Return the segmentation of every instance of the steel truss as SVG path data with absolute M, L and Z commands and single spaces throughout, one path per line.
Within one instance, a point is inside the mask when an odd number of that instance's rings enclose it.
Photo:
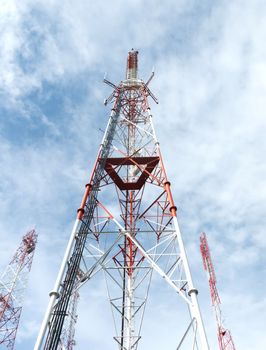
M 189 345 L 189 349 L 199 348 L 207 350 L 208 345 L 197 301 L 197 290 L 193 285 L 187 258 L 176 215 L 176 207 L 173 200 L 170 183 L 167 177 L 154 128 L 148 100 L 149 95 L 157 102 L 155 97 L 147 87 L 153 76 L 145 83 L 137 77 L 137 51 L 131 51 L 128 56 L 126 80 L 117 86 L 105 80 L 114 90 L 105 103 L 113 102 L 113 107 L 90 180 L 86 186 L 84 195 L 54 289 L 50 294 L 50 300 L 34 350 L 40 350 L 44 339 L 44 349 L 57 349 L 67 308 L 77 273 L 81 270 L 80 288 L 101 271 L 104 272 L 116 333 L 114 337 L 120 350 L 136 350 L 139 344 L 144 314 L 153 274 L 154 271 L 173 289 L 188 308 L 187 322 L 177 348 Z
M 22 309 L 22 304 L 32 263 L 37 241 L 37 234 L 34 229 L 32 230 L 25 235 L 24 235 L 21 243 L 19 247 L 0 279 L 0 348 L 13 350 Z
M 235 346 L 233 340 L 230 330 L 225 328 L 223 319 L 220 304 L 221 306 L 221 301 L 218 292 L 216 284 L 216 279 L 214 266 L 212 262 L 210 251 L 208 244 L 207 238 L 205 233 L 202 233 L 200 237 L 200 248 L 202 256 L 204 268 L 207 271 L 212 303 L 214 310 L 216 319 L 217 327 L 217 334 L 219 346 L 219 350 L 235 350 Z
M 77 306 L 79 298 L 79 294 L 78 290 L 79 284 L 79 275 L 74 286 L 74 289 L 70 298 L 70 299 L 66 316 L 64 321 L 64 325 L 61 334 L 58 350 L 73 350 L 75 345 L 76 345 L 75 336 L 75 326 L 77 322 L 78 317 L 77 312 Z

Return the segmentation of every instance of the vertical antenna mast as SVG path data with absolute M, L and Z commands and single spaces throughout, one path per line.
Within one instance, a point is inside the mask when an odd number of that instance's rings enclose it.
M 224 327 L 222 317 L 221 309 L 220 307 L 221 303 L 220 299 L 216 285 L 216 279 L 214 267 L 212 261 L 210 252 L 207 240 L 206 234 L 202 233 L 200 237 L 200 248 L 202 256 L 204 268 L 207 271 L 211 297 L 215 313 L 217 325 L 217 333 L 219 346 L 220 350 L 235 350 L 235 348 L 231 334 L 229 330 Z
M 171 186 L 166 174 L 158 140 L 155 133 L 149 101 L 150 96 L 157 104 L 157 100 L 148 87 L 154 72 L 146 83 L 138 77 L 138 52 L 133 50 L 128 53 L 126 69 L 126 79 L 117 85 L 103 79 L 113 90 L 104 104 L 112 103 L 112 109 L 90 178 L 85 187 L 85 191 L 61 266 L 53 289 L 50 293 L 50 299 L 34 349 L 57 350 L 71 297 L 79 271 L 82 271 L 79 288 L 80 293 L 95 275 L 99 276 L 99 271 L 104 271 L 109 301 L 111 306 L 115 332 L 114 339 L 117 343 L 119 350 L 137 350 L 142 336 L 141 331 L 153 273 L 162 278 L 162 289 L 165 284 L 172 289 L 173 297 L 177 297 L 184 312 L 175 318 L 180 323 L 177 331 L 178 349 L 209 349 L 197 299 L 198 291 L 194 286 L 182 237 L 177 220 L 177 211 L 171 191 Z M 88 313 L 90 309 L 90 300 L 88 300 Z
M 138 69 L 138 51 L 136 51 L 132 50 L 132 51 L 128 53 L 127 63 L 126 78 L 128 80 L 132 80 L 130 81 L 137 79 Z
M 31 267 L 37 241 L 37 233 L 33 230 L 32 230 L 25 235 L 24 235 L 21 243 L 15 254 L 0 279 L 0 348 L 5 349 L 13 350 L 22 309 L 22 304 L 25 291 L 27 285 L 28 277 Z

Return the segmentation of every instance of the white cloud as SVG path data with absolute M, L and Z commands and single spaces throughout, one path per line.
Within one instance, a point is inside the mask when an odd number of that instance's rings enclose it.
M 157 131 L 180 213 L 180 220 L 191 257 L 197 254 L 199 232 L 204 229 L 209 236 L 218 276 L 223 292 L 223 303 L 237 347 L 244 349 L 257 348 L 265 341 L 262 316 L 256 318 L 259 309 L 265 313 L 265 302 L 256 285 L 262 279 L 260 266 L 265 265 L 265 166 L 266 50 L 264 43 L 266 34 L 265 14 L 266 10 L 264 1 L 235 1 L 228 3 L 215 2 L 198 8 L 195 1 L 177 1 L 155 2 L 129 1 L 126 7 L 123 1 L 115 1 L 111 4 L 76 1 L 28 1 L 21 3 L 9 0 L 1 3 L 0 83 L 1 105 L 8 111 L 15 111 L 8 118 L 23 117 L 45 130 L 37 145 L 32 130 L 28 141 L 24 140 L 20 147 L 13 144 L 15 137 L 1 136 L 1 254 L 5 262 L 25 230 L 36 223 L 40 231 L 40 240 L 34 263 L 29 292 L 31 300 L 23 315 L 24 325 L 19 335 L 21 349 L 32 326 L 36 334 L 37 326 L 32 324 L 32 314 L 39 323 L 54 279 L 79 200 L 101 136 L 95 142 L 96 128 L 104 126 L 104 109 L 98 105 L 108 91 L 90 81 L 93 75 L 100 79 L 104 71 L 108 71 L 110 79 L 116 81 L 123 80 L 127 49 L 140 48 L 140 69 L 145 78 L 155 62 L 156 75 L 151 87 L 160 100 L 159 107 L 152 106 Z M 61 109 L 68 114 L 62 130 L 62 114 L 58 119 L 43 111 L 43 104 L 48 105 L 52 94 L 58 93 L 46 87 L 47 82 L 57 88 L 67 86 Z M 208 287 L 201 269 L 196 265 L 201 263 L 199 255 L 192 263 L 196 282 L 202 286 L 202 294 L 208 298 Z M 77 102 L 70 95 L 70 86 L 76 87 L 79 81 L 84 84 L 81 93 L 88 96 Z M 245 344 L 241 336 L 247 328 L 246 319 L 253 320 L 249 330 L 253 344 Z M 203 299 L 203 309 L 207 323 L 213 322 L 208 303 Z M 87 324 L 81 323 L 79 334 L 82 344 L 86 342 Z M 94 340 L 98 347 L 101 334 L 96 332 Z M 41 100 L 33 100 L 31 93 L 37 93 Z M 82 315 L 87 312 L 82 300 Z M 97 325 L 104 313 L 101 308 Z M 247 274 L 252 275 L 252 288 Z M 34 342 L 35 334 L 27 341 Z M 214 335 L 211 344 L 216 344 Z M 54 249 L 59 246 L 60 254 Z

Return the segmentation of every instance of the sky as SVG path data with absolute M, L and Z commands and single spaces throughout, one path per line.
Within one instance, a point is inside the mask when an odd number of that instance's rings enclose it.
M 139 76 L 146 81 L 154 66 L 155 76 L 150 87 L 159 100 L 159 105 L 151 104 L 154 122 L 178 211 L 178 217 L 189 258 L 195 284 L 199 290 L 199 301 L 211 348 L 218 349 L 214 317 L 212 311 L 207 279 L 202 265 L 199 247 L 199 235 L 203 230 L 207 234 L 215 267 L 224 318 L 227 326 L 231 331 L 237 350 L 265 349 L 266 298 L 264 293 L 266 273 L 266 219 L 266 136 L 266 45 L 266 2 L 261 0 L 204 1 L 188 0 L 130 0 L 126 1 L 36 0 L 1 0 L 0 5 L 0 255 L 0 268 L 5 268 L 19 244 L 23 234 L 35 226 L 39 236 L 26 296 L 15 348 L 19 350 L 32 349 L 67 242 L 86 183 L 89 177 L 109 114 L 109 106 L 105 107 L 102 101 L 111 94 L 110 88 L 102 83 L 104 75 L 115 84 L 124 79 L 127 52 L 132 48 L 139 49 Z M 110 312 L 101 282 L 93 282 L 80 297 L 79 320 L 76 333 L 76 349 L 95 348 L 115 349 L 110 322 Z M 168 316 L 166 300 L 153 305 L 153 313 L 149 314 L 143 330 L 143 345 L 155 349 L 175 349 L 174 315 Z M 170 323 L 168 332 L 159 328 L 162 321 Z M 158 332 L 162 335 L 158 343 L 152 340 L 152 335 Z

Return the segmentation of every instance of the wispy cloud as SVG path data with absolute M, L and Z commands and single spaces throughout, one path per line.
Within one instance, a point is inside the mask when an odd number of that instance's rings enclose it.
M 99 84 L 105 71 L 114 83 L 123 79 L 126 54 L 131 47 L 140 49 L 140 69 L 142 77 L 146 79 L 154 64 L 157 75 L 151 87 L 160 100 L 159 106 L 153 106 L 154 119 L 179 211 L 180 220 L 188 250 L 193 258 L 191 262 L 196 282 L 200 287 L 203 312 L 207 324 L 214 322 L 211 314 L 207 281 L 202 270 L 198 246 L 198 234 L 204 229 L 209 237 L 226 314 L 238 347 L 243 349 L 260 348 L 265 338 L 262 326 L 266 309 L 264 298 L 258 287 L 265 276 L 265 189 L 266 167 L 265 163 L 266 57 L 265 39 L 266 31 L 265 17 L 266 7 L 263 1 L 256 0 L 251 3 L 236 0 L 232 2 L 210 1 L 199 5 L 197 1 L 128 1 L 127 6 L 121 1 L 106 2 L 56 1 L 29 1 L 20 2 L 9 0 L 0 4 L 0 57 L 0 165 L 1 169 L 0 208 L 1 266 L 6 263 L 26 229 L 35 224 L 40 236 L 29 287 L 27 302 L 18 336 L 20 350 L 32 348 L 38 327 L 60 262 L 75 213 L 101 138 L 98 128 L 104 128 L 109 112 L 100 104 L 109 91 Z M 78 348 L 85 348 L 87 331 L 84 327 L 86 298 L 82 301 Z M 212 348 L 216 348 L 214 326 L 209 327 Z M 248 328 L 253 344 L 248 344 L 242 335 Z M 102 332 L 98 332 L 92 340 L 99 345 Z M 86 290 L 83 297 L 97 299 Z M 105 345 L 112 349 L 114 345 L 111 340 Z M 247 328 L 246 319 L 252 320 Z

